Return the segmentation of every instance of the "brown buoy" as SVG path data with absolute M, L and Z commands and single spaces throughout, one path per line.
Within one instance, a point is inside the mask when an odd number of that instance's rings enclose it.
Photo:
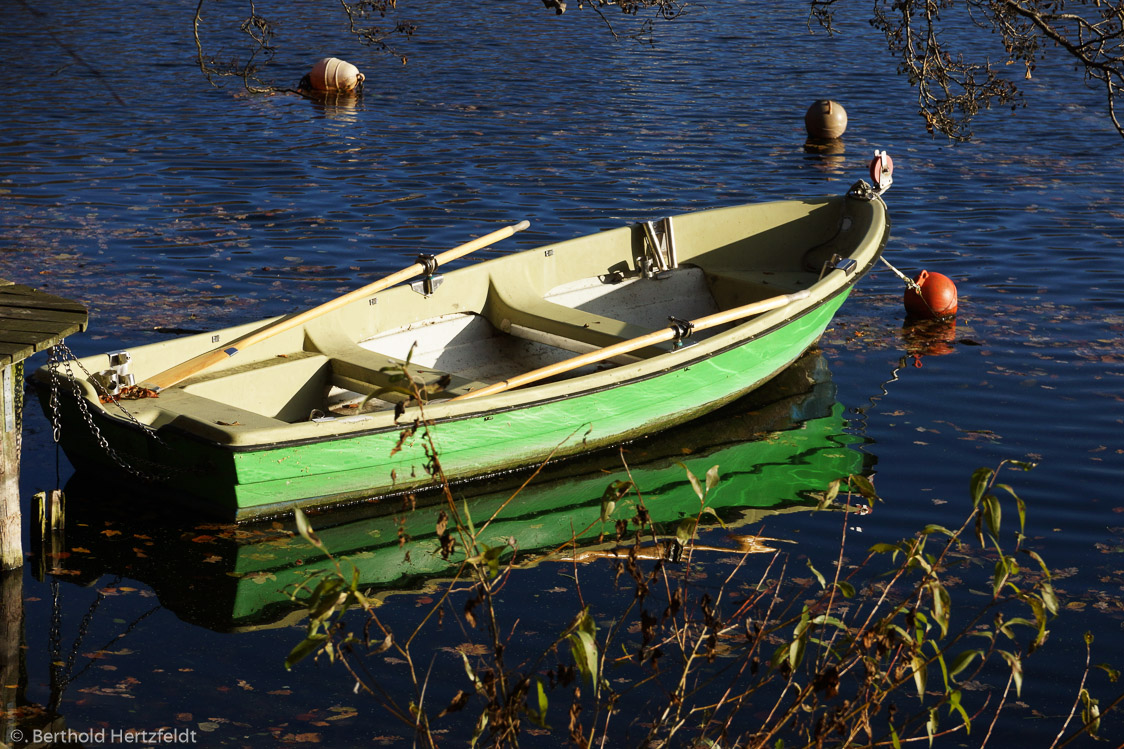
M 922 270 L 913 280 L 917 288 L 911 285 L 906 289 L 903 300 L 908 317 L 915 319 L 934 319 L 955 316 L 958 306 L 958 297 L 955 285 L 947 276 Z
M 846 111 L 840 103 L 830 100 L 817 100 L 808 109 L 805 116 L 805 126 L 810 138 L 827 140 L 836 139 L 842 136 L 846 129 L 848 120 Z

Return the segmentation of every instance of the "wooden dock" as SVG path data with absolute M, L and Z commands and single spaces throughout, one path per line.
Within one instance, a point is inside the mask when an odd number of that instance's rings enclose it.
M 87 309 L 78 303 L 5 280 L 0 279 L 0 416 L 2 420 L 2 439 L 0 443 L 0 570 L 16 569 L 23 565 L 21 518 L 19 486 L 20 449 L 22 431 L 23 361 L 35 353 L 47 349 L 69 335 L 86 330 L 88 319 Z

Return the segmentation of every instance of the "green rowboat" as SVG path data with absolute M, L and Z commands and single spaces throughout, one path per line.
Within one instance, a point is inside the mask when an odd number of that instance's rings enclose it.
M 165 495 L 190 502 L 214 517 L 242 520 L 423 489 L 436 483 L 436 463 L 451 483 L 622 443 L 694 418 L 753 390 L 785 368 L 816 342 L 851 289 L 879 258 L 890 231 L 885 203 L 861 181 L 845 195 L 734 206 L 683 214 L 661 222 L 626 226 L 503 256 L 437 275 L 432 257 L 419 259 L 425 278 L 369 294 L 352 292 L 323 314 L 290 316 L 90 357 L 63 364 L 52 362 L 32 375 L 50 415 L 49 392 L 57 390 L 62 448 L 78 470 L 146 478 L 163 485 Z M 161 383 L 157 397 L 136 398 L 132 384 Z

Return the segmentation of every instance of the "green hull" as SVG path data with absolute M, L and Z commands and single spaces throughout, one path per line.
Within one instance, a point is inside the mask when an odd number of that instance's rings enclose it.
M 676 522 L 699 513 L 699 503 L 683 467 L 700 477 L 717 464 L 721 480 L 707 500 L 731 530 L 778 512 L 811 510 L 817 506 L 816 492 L 824 491 L 832 481 L 869 470 L 866 456 L 852 446 L 860 440 L 848 433 L 822 358 L 809 355 L 750 401 L 743 399 L 721 411 L 632 446 L 625 456 L 655 525 L 672 534 Z M 107 533 L 106 499 L 79 482 L 66 488 L 75 511 L 67 541 L 83 550 L 68 556 L 66 580 L 79 583 L 111 572 L 152 584 L 163 604 L 190 622 L 223 632 L 281 622 L 296 609 L 285 594 L 307 578 L 330 567 L 325 558 L 291 530 L 263 526 L 176 528 L 158 515 L 147 529 L 144 515 L 129 505 L 116 514 L 130 531 L 127 543 Z M 614 523 L 601 524 L 601 495 L 610 482 L 625 475 L 618 455 L 601 454 L 569 461 L 539 474 L 511 503 L 507 500 L 526 476 L 517 475 L 493 488 L 474 485 L 468 506 L 477 525 L 498 512 L 480 540 L 499 547 L 514 538 L 521 563 L 568 544 L 572 530 L 591 528 L 578 543 L 586 550 L 604 550 L 611 544 L 597 544 L 601 530 L 611 537 Z M 374 587 L 378 595 L 420 589 L 464 560 L 458 550 L 446 560 L 436 553 L 435 525 L 440 503 L 402 512 L 400 502 L 386 502 L 312 517 L 318 536 L 349 570 L 354 565 L 364 586 Z M 629 518 L 634 511 L 634 494 L 621 501 L 612 518 Z M 136 555 L 137 533 L 150 538 L 154 548 L 144 556 Z
M 643 273 L 644 233 L 630 226 L 496 259 L 450 272 L 439 290 L 427 296 L 399 286 L 259 344 L 245 354 L 145 400 L 102 405 L 89 382 L 74 382 L 100 434 L 91 434 L 74 398 L 62 399 L 63 447 L 80 472 L 128 472 L 158 481 L 172 495 L 219 517 L 242 520 L 420 490 L 435 484 L 428 440 L 432 438 L 445 479 L 459 482 L 627 441 L 696 418 L 760 386 L 795 360 L 819 338 L 852 287 L 876 261 L 889 233 L 882 201 L 845 197 L 724 208 L 675 217 L 681 266 L 661 274 Z M 531 362 L 552 363 L 660 328 L 671 311 L 688 319 L 799 291 L 801 300 L 688 339 L 685 345 L 651 347 L 612 367 L 587 367 L 541 384 L 469 400 L 454 397 L 532 368 Z M 137 381 L 263 326 L 258 323 L 132 350 Z M 434 391 L 425 407 L 394 402 L 389 373 L 409 361 L 410 374 Z M 92 372 L 104 367 L 108 359 L 90 356 L 81 363 Z M 44 369 L 33 377 L 43 393 L 52 375 Z M 851 262 L 837 270 L 823 264 L 835 255 Z M 421 418 L 430 426 L 404 435 Z
M 445 475 L 451 482 L 536 463 L 551 455 L 564 456 L 619 443 L 683 422 L 714 409 L 759 386 L 798 357 L 819 338 L 835 310 L 833 304 L 754 343 L 660 377 L 585 395 L 579 405 L 568 399 L 473 418 L 437 421 L 430 427 Z M 396 455 L 389 455 L 400 438 L 398 430 L 326 443 L 233 455 L 239 479 L 237 502 L 240 507 L 274 511 L 293 501 L 311 498 L 359 497 L 401 491 L 431 483 L 429 479 L 409 480 L 426 462 L 422 437 L 415 436 Z M 574 410 L 580 410 L 582 421 L 574 420 Z M 279 476 L 278 465 L 287 469 Z M 352 467 L 340 472 L 341 465 Z

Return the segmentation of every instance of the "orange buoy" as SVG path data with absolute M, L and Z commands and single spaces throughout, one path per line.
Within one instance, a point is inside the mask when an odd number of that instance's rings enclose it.
M 364 75 L 352 64 L 337 58 L 331 57 L 319 59 L 307 77 L 309 83 L 314 90 L 325 92 L 349 92 L 361 87 L 365 79 Z
M 920 289 L 919 293 L 913 286 L 908 287 L 904 295 L 904 304 L 909 318 L 917 319 L 934 319 L 956 315 L 958 304 L 957 291 L 955 285 L 947 276 L 922 270 L 913 280 Z

